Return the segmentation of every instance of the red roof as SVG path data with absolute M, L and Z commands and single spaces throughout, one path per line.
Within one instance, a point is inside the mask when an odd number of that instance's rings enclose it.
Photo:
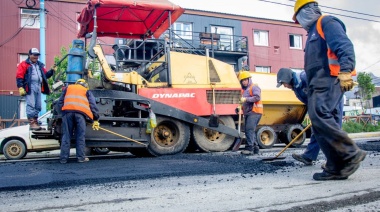
M 102 37 L 106 36 L 111 37 L 142 39 L 153 36 L 157 38 L 169 28 L 169 11 L 171 11 L 171 23 L 173 23 L 183 14 L 184 9 L 166 0 L 89 0 L 86 7 L 82 11 L 77 21 L 82 25 L 77 36 L 79 37 L 83 37 L 88 33 L 93 31 L 94 23 L 93 15 L 95 7 L 97 10 L 97 36 Z

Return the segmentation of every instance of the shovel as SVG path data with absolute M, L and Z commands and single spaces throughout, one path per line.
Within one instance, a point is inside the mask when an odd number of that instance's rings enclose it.
M 212 86 L 212 90 L 213 104 L 213 114 L 211 114 L 209 121 L 209 126 L 212 127 L 218 127 L 219 125 L 218 115 L 216 115 L 215 104 L 215 83 L 212 83 L 211 86 Z
M 286 158 L 285 156 L 283 157 L 279 157 L 282 153 L 292 145 L 304 132 L 311 127 L 311 122 L 307 127 L 302 130 L 290 143 L 284 148 L 274 157 L 263 158 L 262 161 L 266 161 L 281 160 Z
M 242 116 L 241 109 L 241 104 L 239 104 L 238 107 L 238 132 L 240 137 L 241 127 L 241 121 L 242 117 L 240 116 Z M 232 151 L 238 151 L 242 142 L 242 140 L 239 136 L 236 140 L 232 149 Z

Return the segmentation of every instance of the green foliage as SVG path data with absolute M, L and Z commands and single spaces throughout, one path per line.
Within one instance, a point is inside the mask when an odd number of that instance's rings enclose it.
M 49 87 L 51 87 L 55 82 L 60 81 L 64 82 L 66 79 L 66 72 L 68 64 L 68 57 L 66 57 L 57 67 L 56 71 L 53 77 L 51 77 L 48 81 Z M 51 103 L 56 99 L 58 99 L 61 94 L 61 90 L 58 89 L 57 91 L 53 91 L 52 94 L 49 95 L 48 98 L 49 103 L 47 105 L 47 109 L 50 110 L 51 108 Z M 67 55 L 68 51 L 65 47 L 62 47 L 60 51 L 60 56 L 55 56 L 54 59 L 54 64 L 57 64 L 61 59 L 62 58 Z M 72 48 L 71 47 L 71 45 L 70 45 L 68 49 Z M 58 79 L 56 78 L 59 77 Z
M 345 122 L 347 123 L 343 123 L 342 129 L 346 132 L 349 133 L 354 133 L 367 132 L 371 132 L 380 131 L 380 125 L 367 124 L 365 125 L 361 123 L 351 122 Z
M 360 95 L 363 100 L 367 101 L 372 99 L 372 95 L 375 91 L 375 87 L 373 83 L 372 84 L 372 80 L 371 75 L 365 72 L 360 72 L 358 75 L 357 80 L 359 84 L 359 93 Z

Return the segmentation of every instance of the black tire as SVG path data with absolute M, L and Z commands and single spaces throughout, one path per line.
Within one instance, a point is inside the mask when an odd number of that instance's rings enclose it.
M 288 144 L 305 128 L 300 124 L 294 124 L 296 125 L 291 125 L 287 127 L 284 131 L 280 133 L 280 140 L 286 144 Z M 296 142 L 294 142 L 291 146 L 296 148 L 302 146 L 306 139 L 306 133 L 305 133 L 299 137 Z
M 98 148 L 93 148 L 92 150 L 92 154 L 95 155 L 106 155 L 111 151 L 107 148 L 103 147 L 96 147 Z
M 154 155 L 153 155 L 145 148 L 131 148 L 130 147 L 129 152 L 137 157 L 154 157 Z
M 190 138 L 190 127 L 185 123 L 175 119 L 168 117 L 157 116 L 157 125 L 152 131 L 151 136 L 151 140 L 148 149 L 149 153 L 155 156 L 166 155 L 170 155 L 184 152 L 189 144 Z
M 199 126 L 194 125 L 193 127 L 192 134 L 195 142 L 198 147 L 201 151 L 208 152 L 222 152 L 228 150 L 233 145 L 235 138 L 232 136 L 226 135 L 226 134 L 211 130 L 207 128 Z M 219 123 L 231 128 L 235 128 L 235 124 L 233 118 L 230 116 L 223 116 L 219 117 Z
M 259 147 L 263 149 L 267 149 L 272 148 L 272 147 L 277 141 L 277 135 L 273 128 L 268 126 L 263 126 L 259 128 L 256 133 L 256 137 Z
M 380 141 L 367 141 L 363 142 L 357 142 L 357 146 L 363 150 L 368 151 L 375 151 L 380 152 Z
M 15 160 L 20 159 L 25 157 L 27 153 L 26 145 L 20 140 L 16 139 L 12 139 L 8 141 L 7 141 L 4 146 L 3 149 L 3 153 L 6 158 L 10 160 Z

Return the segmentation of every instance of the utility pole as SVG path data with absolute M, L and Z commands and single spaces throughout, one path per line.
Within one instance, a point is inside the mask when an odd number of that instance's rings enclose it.
M 39 11 L 40 17 L 40 57 L 40 61 L 46 65 L 46 60 L 45 41 L 45 5 L 44 1 L 46 0 L 40 0 L 40 13 Z M 46 111 L 46 104 L 45 99 L 46 101 L 46 95 L 42 94 L 41 97 L 41 110 L 40 115 L 44 114 Z

